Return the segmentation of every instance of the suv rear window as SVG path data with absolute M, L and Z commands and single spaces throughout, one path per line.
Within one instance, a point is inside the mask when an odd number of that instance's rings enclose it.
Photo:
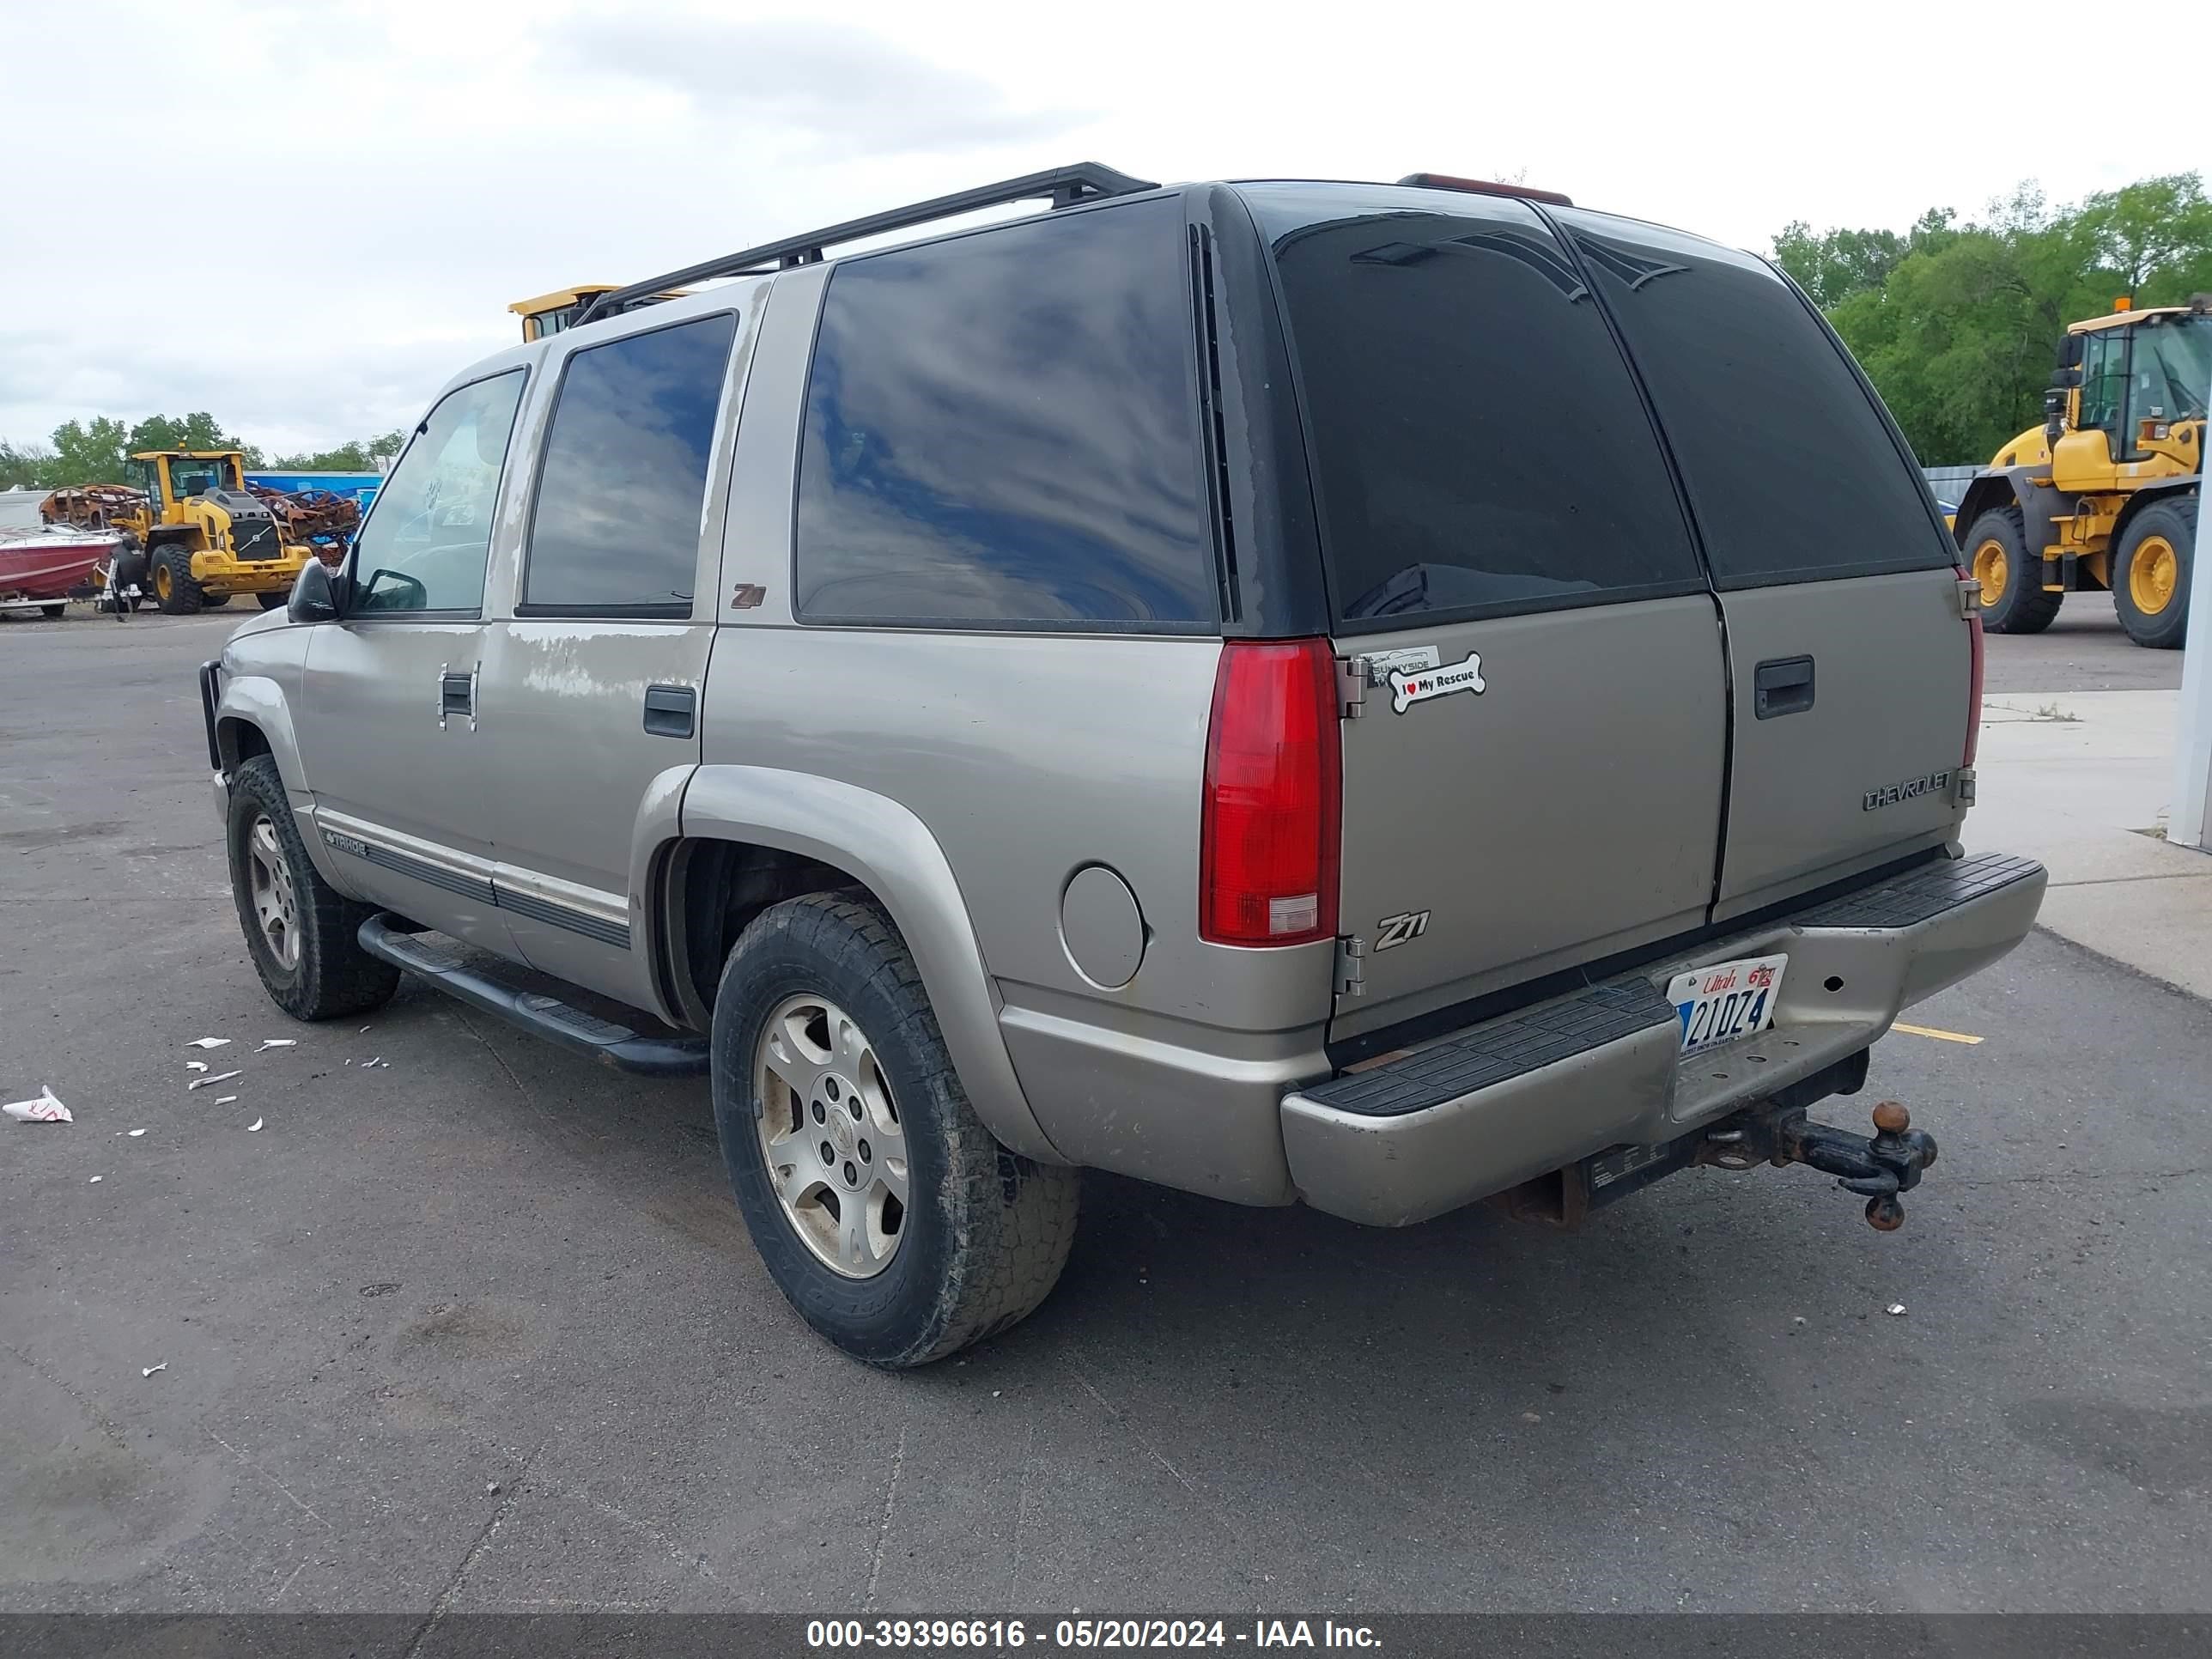
M 1785 281 L 1753 257 L 1650 225 L 1579 210 L 1558 212 L 1620 325 L 1680 467 L 1718 586 L 1727 589 L 1948 566 L 1955 556 L 1928 509 L 1918 477 L 1843 353 Z
M 1272 184 L 1243 188 L 1278 269 L 1312 450 L 1333 603 L 1346 632 L 1389 627 L 1400 617 L 1504 614 L 1702 591 L 1705 582 L 1644 407 L 1605 322 L 1551 233 L 1528 206 L 1507 200 L 1384 186 Z
M 615 339 L 572 354 L 562 380 L 540 465 L 520 615 L 688 616 L 691 610 L 714 433 L 737 325 L 734 313 L 722 313 Z
M 1211 523 L 1204 494 L 1183 210 L 1178 200 L 1160 200 L 1054 216 L 840 263 L 828 284 L 807 392 L 797 514 L 796 584 L 799 615 L 808 621 L 1170 629 L 1213 624 L 1216 586 Z

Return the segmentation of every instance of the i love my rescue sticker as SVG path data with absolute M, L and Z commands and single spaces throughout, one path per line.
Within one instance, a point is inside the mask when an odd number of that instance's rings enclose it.
M 1487 685 L 1482 675 L 1480 653 L 1470 652 L 1462 663 L 1448 666 L 1391 671 L 1389 678 L 1393 691 L 1393 713 L 1401 715 L 1413 704 L 1459 691 L 1484 692 Z

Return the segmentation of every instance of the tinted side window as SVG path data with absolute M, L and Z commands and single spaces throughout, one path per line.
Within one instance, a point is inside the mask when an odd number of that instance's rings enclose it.
M 1700 590 L 1704 580 L 1647 415 L 1602 317 L 1548 230 L 1523 204 L 1472 197 L 1445 209 L 1437 191 L 1279 184 L 1244 192 L 1272 248 L 1280 279 L 1318 481 L 1331 593 L 1341 623 L 1355 631 L 1420 614 L 1490 615 Z
M 377 492 L 372 510 L 356 538 L 353 558 L 356 593 L 351 610 L 356 613 L 419 611 L 478 612 L 481 605 L 491 528 L 507 449 L 526 374 L 518 368 L 454 390 L 436 405 Z
M 1155 625 L 1210 623 L 1214 615 L 1212 538 L 1203 492 L 1183 215 L 1177 202 L 1157 201 L 1025 222 L 931 246 L 850 260 L 835 270 L 825 298 L 807 396 L 798 509 L 796 571 L 799 615 L 812 621 Z
M 1758 260 L 1680 234 L 1575 210 L 1559 213 L 1618 320 L 1682 471 L 1718 586 L 1728 588 L 1947 566 L 1955 556 L 1925 505 L 1919 479 L 1844 356 L 1787 283 Z
M 522 610 L 589 614 L 690 613 L 714 433 L 736 327 L 736 318 L 726 313 L 625 337 L 578 351 L 568 360 L 543 457 L 532 525 Z

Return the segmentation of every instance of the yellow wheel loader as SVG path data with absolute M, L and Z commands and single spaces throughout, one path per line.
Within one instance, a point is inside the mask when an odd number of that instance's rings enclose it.
M 2185 637 L 2209 392 L 2212 392 L 2212 295 L 2197 295 L 2189 306 L 2133 309 L 2124 301 L 2115 313 L 2069 325 L 2045 404 L 2046 423 L 2014 439 L 1968 484 L 1953 523 L 1963 563 L 1980 587 L 1984 627 L 1999 633 L 2033 634 L 2047 627 L 2069 591 L 2111 591 L 2123 626 L 2136 644 L 2155 648 L 2179 648 Z
M 243 477 L 243 453 L 237 451 L 160 451 L 135 453 L 125 465 L 128 482 L 144 499 L 126 511 L 106 514 L 107 526 L 126 532 L 129 538 L 113 562 L 110 602 L 123 605 L 134 587 L 170 614 L 191 614 L 241 593 L 252 593 L 264 610 L 284 603 L 300 568 L 313 554 L 310 546 L 286 544 L 270 507 L 247 490 Z

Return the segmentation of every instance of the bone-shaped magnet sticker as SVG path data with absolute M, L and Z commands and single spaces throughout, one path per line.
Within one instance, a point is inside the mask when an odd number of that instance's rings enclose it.
M 1393 692 L 1393 714 L 1402 714 L 1413 704 L 1459 691 L 1484 692 L 1487 686 L 1481 672 L 1480 653 L 1470 652 L 1462 663 L 1443 667 L 1392 671 L 1389 676 Z

